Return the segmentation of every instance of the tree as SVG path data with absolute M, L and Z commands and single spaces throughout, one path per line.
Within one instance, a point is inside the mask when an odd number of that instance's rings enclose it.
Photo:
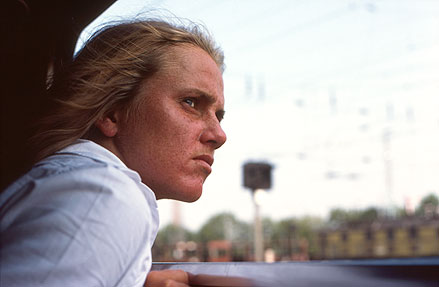
M 172 224 L 169 224 L 164 227 L 160 229 L 157 235 L 155 242 L 157 242 L 164 245 L 174 245 L 179 241 L 184 241 L 193 240 L 195 235 L 191 232 L 183 227 Z
M 340 208 L 335 208 L 331 210 L 329 216 L 329 220 L 330 222 L 341 223 L 345 223 L 349 221 L 351 216 L 347 210 Z
M 342 224 L 353 224 L 366 223 L 370 223 L 376 220 L 380 217 L 383 212 L 379 209 L 374 207 L 370 207 L 362 210 L 347 210 L 339 208 L 332 209 L 329 216 L 329 220 L 331 223 Z
M 420 203 L 415 212 L 416 216 L 428 217 L 432 217 L 438 214 L 439 208 L 439 200 L 438 196 L 432 193 L 423 198 Z
M 308 252 L 311 258 L 317 249 L 317 234 L 316 230 L 322 227 L 323 221 L 320 217 L 307 216 L 300 218 L 291 218 L 282 220 L 274 224 L 271 240 L 273 249 L 275 249 L 276 253 L 280 258 L 291 259 L 290 256 L 295 253 L 303 252 L 302 248 L 303 248 L 302 244 L 305 243 L 308 245 Z
M 233 260 L 241 261 L 246 259 L 248 255 L 246 250 L 249 248 L 252 237 L 252 230 L 250 225 L 235 218 L 235 216 L 230 213 L 221 213 L 210 218 L 200 229 L 197 234 L 197 241 L 203 245 L 206 246 L 209 241 L 218 240 L 228 240 L 232 242 L 232 254 Z M 205 253 L 203 258 L 207 259 L 207 253 Z
M 171 260 L 174 261 L 175 259 L 173 252 L 178 242 L 183 241 L 189 241 L 194 240 L 195 235 L 191 232 L 184 228 L 173 224 L 168 224 L 159 230 L 155 241 L 152 250 L 152 254 L 155 261 L 167 261 Z
M 212 217 L 202 226 L 197 235 L 199 241 L 205 243 L 212 240 L 222 240 L 226 239 L 232 241 L 248 241 L 252 235 L 251 230 L 249 225 L 236 219 L 235 216 L 230 213 L 222 213 Z

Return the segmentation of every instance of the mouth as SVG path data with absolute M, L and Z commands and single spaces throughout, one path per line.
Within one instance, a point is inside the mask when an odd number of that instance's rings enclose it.
M 198 161 L 207 169 L 208 173 L 210 173 L 212 169 L 211 167 L 213 164 L 214 160 L 212 156 L 208 155 L 201 155 L 196 157 L 195 156 L 194 160 Z

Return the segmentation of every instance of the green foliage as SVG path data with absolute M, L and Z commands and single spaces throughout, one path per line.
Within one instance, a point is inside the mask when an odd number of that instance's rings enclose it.
M 262 221 L 262 226 L 264 242 L 269 242 L 275 231 L 275 223 L 269 218 L 263 218 Z M 253 227 L 251 227 L 252 231 L 253 233 Z
M 430 217 L 434 216 L 437 212 L 439 207 L 439 200 L 438 196 L 432 193 L 423 198 L 420 203 L 415 212 L 416 216 Z
M 160 229 L 157 235 L 157 237 L 155 242 L 161 245 L 170 245 L 168 246 L 174 245 L 179 241 L 184 241 L 193 240 L 195 236 L 195 235 L 186 229 L 182 227 L 171 224 L 169 224 L 164 227 Z
M 225 239 L 233 241 L 248 241 L 252 236 L 251 229 L 249 224 L 242 222 L 235 218 L 235 216 L 230 213 L 221 213 L 210 218 L 201 228 L 198 233 L 198 240 L 205 243 L 212 240 L 223 240 Z
M 175 248 L 177 242 L 182 241 L 189 241 L 194 240 L 195 234 L 182 227 L 173 224 L 169 224 L 160 229 L 158 233 L 152 249 L 153 258 L 159 261 L 165 259 L 165 261 L 172 260 L 176 260 L 173 256 L 172 252 Z
M 311 256 L 317 251 L 317 231 L 323 225 L 323 221 L 320 217 L 307 216 L 299 218 L 291 218 L 285 219 L 273 224 L 273 231 L 271 238 L 270 245 L 276 252 L 278 254 L 290 256 L 291 254 L 300 252 L 301 245 L 304 241 L 308 244 L 309 252 Z
M 382 217 L 386 212 L 383 210 L 374 207 L 370 207 L 365 209 L 349 210 L 340 208 L 336 208 L 331 210 L 329 216 L 329 222 L 339 224 L 348 224 L 370 223 Z M 438 213 L 439 205 L 439 200 L 438 196 L 432 193 L 424 197 L 421 201 L 415 212 L 415 216 L 427 217 L 431 217 Z M 405 210 L 401 208 L 395 208 L 392 213 L 392 217 L 400 218 L 406 216 L 407 216 Z M 390 214 L 387 211 L 387 216 Z
M 375 207 L 371 207 L 363 209 L 348 209 L 336 208 L 331 210 L 326 221 L 319 217 L 306 216 L 299 218 L 289 218 L 278 221 L 274 221 L 268 218 L 262 218 L 262 224 L 265 248 L 273 248 L 278 256 L 287 260 L 291 260 L 293 254 L 297 254 L 303 251 L 305 244 L 310 258 L 319 251 L 318 231 L 325 225 L 355 225 L 364 223 L 369 224 L 384 217 L 389 216 L 400 218 L 406 216 L 404 209 L 400 208 L 391 213 Z M 247 223 L 240 221 L 232 213 L 222 213 L 212 216 L 195 234 L 181 227 L 170 224 L 161 229 L 158 234 L 153 250 L 157 257 L 162 256 L 171 258 L 172 247 L 179 241 L 187 241 L 192 240 L 204 244 L 212 240 L 229 240 L 233 242 L 233 258 L 247 259 L 248 248 L 252 249 L 253 233 L 253 222 Z M 436 216 L 439 209 L 439 197 L 434 194 L 430 194 L 423 198 L 416 209 L 415 216 L 426 217 Z
M 383 212 L 374 207 L 370 207 L 363 210 L 349 210 L 337 208 L 331 210 L 329 216 L 329 221 L 333 223 L 344 224 L 370 223 L 378 219 Z

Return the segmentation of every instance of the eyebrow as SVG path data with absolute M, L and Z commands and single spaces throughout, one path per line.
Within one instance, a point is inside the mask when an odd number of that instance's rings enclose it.
M 204 91 L 197 88 L 190 88 L 184 91 L 186 93 L 191 93 L 196 94 L 201 97 L 204 97 L 207 101 L 208 103 L 212 104 L 216 102 L 216 101 L 215 97 L 208 93 L 207 93 Z

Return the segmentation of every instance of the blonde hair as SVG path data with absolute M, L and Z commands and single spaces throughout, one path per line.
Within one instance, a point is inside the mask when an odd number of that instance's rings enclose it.
M 193 45 L 202 49 L 208 53 L 222 71 L 224 70 L 223 52 L 215 44 L 209 34 L 200 26 L 193 24 L 186 26 L 179 26 L 160 20 L 147 20 L 120 24 L 107 27 L 94 34 L 77 55 L 71 64 L 58 76 L 54 80 L 49 92 L 54 101 L 49 115 L 41 121 L 39 131 L 33 139 L 33 144 L 37 152 L 36 160 L 40 160 L 69 145 L 80 138 L 85 138 L 94 128 L 94 123 L 99 119 L 116 110 L 122 110 L 128 118 L 135 105 L 139 87 L 144 80 L 153 75 L 170 60 L 168 56 L 171 48 L 177 45 Z

